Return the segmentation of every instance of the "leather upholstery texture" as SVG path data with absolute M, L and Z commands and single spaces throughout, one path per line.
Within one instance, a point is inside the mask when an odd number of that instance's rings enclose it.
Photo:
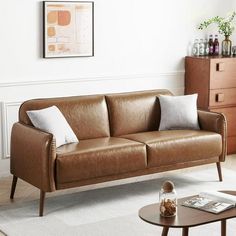
M 78 139 L 85 139 L 103 137 L 110 137 L 109 123 L 108 112 L 106 103 L 104 95 L 91 95 L 89 96 L 85 96 L 61 98 L 36 99 L 27 101 L 22 104 L 20 108 L 19 115 L 19 121 L 26 124 L 31 125 L 32 124 L 26 112 L 26 111 L 30 110 L 34 110 L 41 109 L 54 105 L 58 107 L 65 117 L 67 121 L 76 135 Z
M 106 100 L 108 105 L 110 121 L 111 136 L 117 136 L 147 131 L 158 130 L 160 121 L 160 105 L 157 96 L 161 94 L 164 95 L 172 95 L 168 90 L 155 90 L 153 91 L 149 91 L 133 93 L 128 93 L 108 95 L 106 96 Z
M 37 129 L 33 127 L 18 123 L 15 123 L 12 128 L 11 141 L 11 163 L 10 161 L 11 169 L 11 173 L 16 176 L 24 180 L 38 188 L 48 192 L 55 190 L 55 184 L 54 173 L 56 154 L 55 140 L 54 140 L 52 135 Z
M 149 168 L 147 168 L 140 170 L 132 172 L 128 172 L 126 173 L 113 175 L 105 176 L 89 179 L 77 181 L 66 183 L 57 183 L 57 189 L 63 189 L 75 187 L 88 185 L 93 184 L 101 183 L 103 182 L 116 180 L 133 177 L 137 176 L 154 174 L 155 173 L 168 171 L 173 170 L 190 167 L 202 165 L 207 164 L 215 163 L 219 161 L 219 157 L 213 157 L 215 158 L 211 158 L 193 161 L 187 161 L 180 163 L 172 164 L 168 165 Z
M 227 125 L 226 118 L 223 113 L 210 112 L 198 110 L 198 116 L 200 128 L 203 130 L 212 131 L 210 132 L 215 132 L 221 135 L 222 139 L 222 150 L 220 155 L 219 156 L 220 161 L 225 161 L 225 157 L 227 154 Z
M 22 104 L 19 111 L 19 122 L 13 125 L 11 139 L 11 173 L 46 192 L 89 184 L 169 170 L 216 162 L 225 161 L 226 149 L 226 118 L 221 114 L 202 111 L 198 111 L 200 130 L 178 130 L 158 131 L 161 113 L 158 98 L 159 94 L 172 95 L 168 90 L 153 90 L 118 94 L 99 95 L 59 98 L 36 99 L 27 101 Z M 39 130 L 33 127 L 25 111 L 45 108 L 55 104 L 61 111 L 80 141 L 79 143 L 66 144 L 56 149 L 53 135 Z
M 211 132 L 207 131 L 189 130 L 170 130 L 166 131 L 156 131 L 133 134 L 122 136 L 121 137 L 143 143 L 147 145 L 148 167 L 152 167 L 163 166 L 188 161 L 192 161 L 214 157 L 220 155 L 222 150 L 222 144 L 221 135 Z
M 60 185 L 60 183 L 66 183 L 104 176 L 112 175 L 135 171 L 145 169 L 147 165 L 146 148 L 144 144 L 129 140 L 115 137 L 109 138 L 103 138 L 84 140 L 77 144 L 74 143 L 61 146 L 57 150 L 56 171 L 57 181 Z

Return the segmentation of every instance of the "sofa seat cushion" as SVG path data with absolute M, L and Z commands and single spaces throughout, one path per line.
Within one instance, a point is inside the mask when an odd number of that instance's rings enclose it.
M 114 175 L 143 169 L 147 168 L 146 148 L 145 144 L 121 138 L 109 137 L 104 138 L 82 140 L 78 143 L 67 144 L 57 148 L 56 168 L 57 182 L 60 183 L 66 183 L 104 176 L 110 175 Z
M 170 130 L 166 131 L 158 131 L 146 132 L 134 134 L 126 135 L 122 136 L 122 138 L 126 138 L 130 140 L 141 142 L 147 145 L 147 149 L 148 167 L 155 167 L 167 165 L 171 165 L 177 163 L 182 163 L 190 161 L 205 159 L 219 156 L 222 151 L 222 144 L 221 135 L 216 133 L 200 130 Z

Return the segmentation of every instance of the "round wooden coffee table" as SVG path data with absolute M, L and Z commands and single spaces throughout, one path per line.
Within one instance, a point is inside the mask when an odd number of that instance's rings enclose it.
M 145 206 L 139 210 L 139 217 L 146 222 L 163 227 L 162 236 L 167 236 L 168 234 L 169 228 L 182 228 L 182 236 L 188 236 L 189 230 L 190 227 L 201 226 L 199 225 L 207 224 L 219 221 L 221 222 L 221 236 L 226 236 L 226 220 L 232 218 L 236 217 L 236 207 L 225 211 L 221 213 L 217 214 L 210 213 L 196 209 L 191 208 L 187 207 L 181 206 L 181 203 L 194 196 L 190 196 L 184 198 L 178 199 L 177 215 L 173 217 L 168 217 L 170 218 L 160 216 L 159 208 L 159 204 L 153 204 Z M 232 195 L 236 195 L 236 191 L 221 191 Z M 236 236 L 236 229 L 235 234 Z

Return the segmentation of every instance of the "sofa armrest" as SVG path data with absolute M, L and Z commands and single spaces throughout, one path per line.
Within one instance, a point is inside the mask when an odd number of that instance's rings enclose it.
M 225 157 L 227 153 L 227 124 L 225 116 L 221 113 L 211 112 L 206 111 L 198 110 L 198 114 L 199 124 L 201 129 L 218 133 L 222 136 L 222 152 L 219 158 L 220 158 L 220 161 L 225 161 Z
M 54 168 L 56 156 L 56 151 L 55 141 L 52 134 L 47 133 L 30 126 L 25 125 L 20 123 L 15 123 L 12 128 L 11 139 L 11 148 L 10 155 L 11 173 L 17 177 L 18 177 L 46 192 L 55 191 Z

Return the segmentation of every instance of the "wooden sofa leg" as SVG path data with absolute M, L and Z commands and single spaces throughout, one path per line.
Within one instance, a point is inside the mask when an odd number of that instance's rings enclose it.
M 10 199 L 13 199 L 14 197 L 14 195 L 16 187 L 18 177 L 14 176 L 13 175 L 11 190 Z
M 218 172 L 219 180 L 221 183 L 223 181 L 221 167 L 221 163 L 220 162 L 216 162 Z
M 39 215 L 40 217 L 43 216 L 44 207 L 45 197 L 46 193 L 42 190 L 40 190 L 40 200 L 39 211 Z

